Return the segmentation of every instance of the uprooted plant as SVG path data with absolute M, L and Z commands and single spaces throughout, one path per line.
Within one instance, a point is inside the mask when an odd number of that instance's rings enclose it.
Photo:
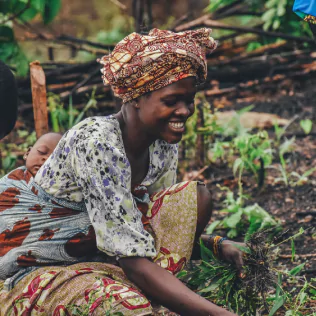
M 273 316 L 279 308 L 284 304 L 288 315 L 300 316 L 299 311 L 302 306 L 301 302 L 306 302 L 309 298 L 306 294 L 309 289 L 313 290 L 316 288 L 306 281 L 303 287 L 296 297 L 282 289 L 282 280 L 278 275 L 279 271 L 274 268 L 273 264 L 277 247 L 282 243 L 294 239 L 305 232 L 302 228 L 298 233 L 278 244 L 279 237 L 272 238 L 269 230 L 260 231 L 253 234 L 246 243 L 246 247 L 240 247 L 244 252 L 244 270 L 242 274 L 232 265 L 227 263 L 221 262 L 212 252 L 201 243 L 201 254 L 202 262 L 190 271 L 181 271 L 178 276 L 190 287 L 199 294 L 219 305 L 225 306 L 230 310 L 242 316 L 254 316 L 259 312 Z M 303 269 L 304 263 L 287 272 L 282 273 L 289 278 L 297 274 Z M 298 302 L 294 309 L 293 302 Z

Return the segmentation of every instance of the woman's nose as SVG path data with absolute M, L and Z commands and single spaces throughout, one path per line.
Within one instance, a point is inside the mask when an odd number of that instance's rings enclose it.
M 191 115 L 192 115 L 192 113 L 191 106 L 187 104 L 183 103 L 175 112 L 178 116 L 179 115 L 187 117 Z

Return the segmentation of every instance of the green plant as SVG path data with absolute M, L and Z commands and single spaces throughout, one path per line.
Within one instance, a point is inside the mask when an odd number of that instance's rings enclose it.
M 223 203 L 225 207 L 219 211 L 222 212 L 226 212 L 232 214 L 227 216 L 222 220 L 218 220 L 213 222 L 207 229 L 207 233 L 209 234 L 213 233 L 214 229 L 219 227 L 227 230 L 227 237 L 232 238 L 237 237 L 246 231 L 246 239 L 248 239 L 251 234 L 259 230 L 263 229 L 277 226 L 277 222 L 273 219 L 271 215 L 268 213 L 256 203 L 252 205 L 244 206 L 244 199 L 247 197 L 242 193 L 242 189 L 239 189 L 238 197 L 235 200 L 234 193 L 228 188 L 219 186 L 221 190 L 226 192 L 226 197 Z
M 3 176 L 9 172 L 14 169 L 17 161 L 17 157 L 16 155 L 12 153 L 8 153 L 5 157 L 6 158 L 2 158 L 2 164 L 1 162 L 2 167 L 0 170 L 0 176 Z
M 247 134 L 243 136 L 237 137 L 233 140 L 235 150 L 239 156 L 235 161 L 233 167 L 233 171 L 235 175 L 238 170 L 241 170 L 241 175 L 244 169 L 251 172 L 255 177 L 259 187 L 263 186 L 265 174 L 265 169 L 271 165 L 273 156 L 272 154 L 271 143 L 267 131 L 262 131 L 258 133 L 253 135 Z
M 292 186 L 290 187 L 298 186 L 302 185 L 308 182 L 309 177 L 316 171 L 316 167 L 311 168 L 306 171 L 302 174 L 297 173 L 299 172 L 293 171 L 289 172 L 287 166 L 286 160 L 285 158 L 285 154 L 291 152 L 293 148 L 295 141 L 295 137 L 285 140 L 279 147 L 279 154 L 280 164 L 276 166 L 271 166 L 268 168 L 274 169 L 280 172 L 280 176 L 274 179 L 274 183 L 282 183 L 286 186 Z
M 43 22 L 46 24 L 50 23 L 55 17 L 59 11 L 61 6 L 61 0 L 56 0 L 52 1 L 48 0 L 10 0 L 8 1 L 0 1 L 0 59 L 9 64 L 16 67 L 17 73 L 19 75 L 26 75 L 28 68 L 28 60 L 18 44 L 14 35 L 13 21 L 22 24 L 31 20 L 39 14 L 42 18 Z
M 93 91 L 89 100 L 85 106 L 80 112 L 73 108 L 72 99 L 70 95 L 68 109 L 66 109 L 61 101 L 59 96 L 54 94 L 48 94 L 48 109 L 50 113 L 52 128 L 54 132 L 60 132 L 69 129 L 78 123 L 82 120 L 86 112 L 91 108 L 96 108 L 97 102 L 95 98 L 95 91 Z
M 309 134 L 311 132 L 313 124 L 311 120 L 309 119 L 305 119 L 307 120 L 301 120 L 300 123 L 301 128 L 304 130 L 305 134 Z
M 297 233 L 287 239 L 277 243 L 280 237 L 271 238 L 271 230 L 260 231 L 250 236 L 246 243 L 246 247 L 235 245 L 245 252 L 243 277 L 240 277 L 238 272 L 235 266 L 221 261 L 213 255 L 212 251 L 206 248 L 201 241 L 201 254 L 202 262 L 191 270 L 183 271 L 178 274 L 178 277 L 188 284 L 194 291 L 217 304 L 225 307 L 241 316 L 250 316 L 269 313 L 269 316 L 273 316 L 281 307 L 286 311 L 286 315 L 297 316 L 301 316 L 304 308 L 304 304 L 313 299 L 316 293 L 315 288 L 312 284 L 313 279 L 309 282 L 304 278 L 297 278 L 297 276 L 302 270 L 305 264 L 301 264 L 288 271 L 280 271 L 275 268 L 275 254 L 280 244 L 290 241 L 294 241 L 297 237 L 303 234 L 305 230 L 301 229 Z M 297 292 L 292 290 L 289 292 L 284 289 L 282 285 L 285 282 L 298 285 L 303 282 L 302 288 Z
M 217 12 L 223 13 L 225 7 L 229 8 L 232 13 L 224 15 L 225 18 L 234 16 L 234 19 L 240 21 L 246 20 L 247 23 L 257 27 L 261 27 L 264 31 L 279 31 L 287 34 L 291 34 L 297 36 L 312 35 L 306 24 L 293 14 L 292 7 L 293 9 L 294 0 L 269 0 L 265 1 L 255 0 L 246 0 L 241 2 L 236 0 L 210 0 L 210 3 L 205 10 L 213 14 Z M 265 44 L 278 41 L 278 38 L 273 39 L 269 39 L 262 37 L 256 42 L 249 43 L 248 50 L 254 50 Z M 256 17 L 260 12 L 260 18 Z M 235 11 L 231 9 L 235 7 Z M 245 13 L 242 12 L 244 8 Z

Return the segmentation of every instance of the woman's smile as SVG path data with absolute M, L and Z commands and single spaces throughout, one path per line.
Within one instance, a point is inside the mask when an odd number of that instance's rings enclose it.
M 169 128 L 173 131 L 177 133 L 184 133 L 185 129 L 185 122 L 183 121 L 169 121 Z

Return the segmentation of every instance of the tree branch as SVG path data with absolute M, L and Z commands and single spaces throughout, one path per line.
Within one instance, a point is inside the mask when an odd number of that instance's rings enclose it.
M 7 23 L 9 21 L 13 20 L 17 18 L 21 15 L 28 9 L 30 8 L 31 0 L 28 0 L 28 1 L 25 6 L 25 7 L 15 14 L 7 18 L 6 20 L 1 22 L 0 24 L 3 25 Z

